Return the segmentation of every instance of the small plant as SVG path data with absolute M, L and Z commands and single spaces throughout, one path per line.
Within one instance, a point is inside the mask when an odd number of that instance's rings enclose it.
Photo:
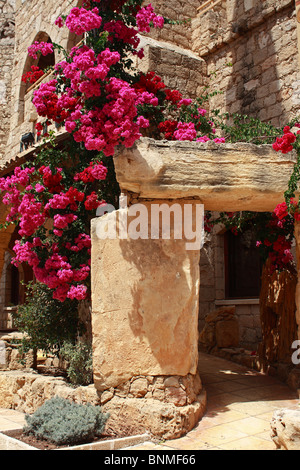
M 85 442 L 89 442 L 103 433 L 109 415 L 102 412 L 100 407 L 89 404 L 84 405 L 75 403 L 60 397 L 55 397 L 48 400 L 31 415 L 25 416 L 27 426 L 22 429 L 25 435 L 34 435 L 37 439 L 46 440 L 57 445 L 72 445 Z
M 212 113 L 215 114 L 214 121 L 216 127 L 220 129 L 224 134 L 226 141 L 231 143 L 240 142 L 249 142 L 257 145 L 266 144 L 272 144 L 276 137 L 280 136 L 282 132 L 282 128 L 278 128 L 267 122 L 263 122 L 257 119 L 247 115 L 241 115 L 237 113 L 230 115 L 228 113 L 220 114 L 219 110 L 216 110 Z
M 27 294 L 25 303 L 19 306 L 17 312 L 13 313 L 14 322 L 19 331 L 24 332 L 26 335 L 22 341 L 22 348 L 25 353 L 31 349 L 35 350 L 39 349 L 47 353 L 51 353 L 58 354 L 61 346 L 66 341 L 71 341 L 75 342 L 78 333 L 82 331 L 83 326 L 80 323 L 78 316 L 78 302 L 75 300 L 67 299 L 63 304 L 52 297 L 52 290 L 44 284 L 38 282 L 34 284 L 30 282 L 27 286 Z
M 74 344 L 70 342 L 65 342 L 62 347 L 60 353 L 62 358 L 68 362 L 67 371 L 67 375 L 70 381 L 74 385 L 87 385 L 91 383 L 93 379 L 92 356 L 92 350 L 91 345 L 82 342 L 78 342 Z

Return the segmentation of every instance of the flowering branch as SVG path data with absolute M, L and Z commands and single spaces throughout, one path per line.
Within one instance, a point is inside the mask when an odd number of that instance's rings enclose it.
M 43 42 L 34 42 L 27 51 L 32 58 L 37 59 L 38 55 L 52 54 L 55 48 L 64 54 L 64 59 L 56 64 L 53 72 L 54 78 L 42 84 L 33 92 L 33 103 L 41 119 L 36 126 L 37 134 L 41 134 L 46 126 L 53 124 L 64 125 L 71 138 L 62 150 L 55 143 L 50 133 L 49 139 L 34 161 L 14 170 L 13 175 L 0 179 L 0 189 L 3 194 L 3 203 L 11 207 L 5 223 L 16 223 L 19 237 L 14 246 L 15 256 L 13 262 L 17 265 L 26 261 L 32 268 L 36 279 L 53 290 L 53 298 L 62 301 L 69 299 L 81 300 L 90 297 L 90 260 L 91 242 L 89 229 L 90 221 L 98 207 L 105 203 L 106 179 L 114 177 L 104 160 L 113 155 L 117 146 L 131 147 L 147 130 L 154 128 L 156 135 L 170 139 L 205 141 L 211 139 L 221 143 L 225 139 L 217 139 L 213 125 L 200 101 L 192 102 L 176 90 L 170 90 L 154 72 L 144 75 L 133 69 L 129 55 L 143 56 L 138 32 L 149 32 L 151 27 L 160 28 L 169 21 L 155 13 L 152 4 L 142 7 L 142 0 L 95 0 L 71 9 L 69 14 L 56 20 L 57 27 L 66 27 L 73 33 L 86 38 L 67 54 L 59 45 Z

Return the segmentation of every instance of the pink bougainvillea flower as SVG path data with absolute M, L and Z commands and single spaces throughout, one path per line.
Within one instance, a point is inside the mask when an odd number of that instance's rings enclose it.
M 85 33 L 94 29 L 100 28 L 103 19 L 99 16 L 99 12 L 97 6 L 91 10 L 87 10 L 84 8 L 73 7 L 70 12 L 66 19 L 65 23 L 69 30 L 77 35 L 81 35 Z
M 28 53 L 32 58 L 37 59 L 37 53 L 39 52 L 44 56 L 53 53 L 53 44 L 49 42 L 41 42 L 35 41 L 28 49 Z

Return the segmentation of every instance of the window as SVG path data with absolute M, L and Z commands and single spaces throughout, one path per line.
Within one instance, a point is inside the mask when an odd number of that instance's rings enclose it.
M 259 297 L 260 291 L 261 276 L 262 264 L 256 244 L 256 238 L 253 230 L 247 230 L 244 232 L 235 236 L 231 231 L 226 232 L 224 238 L 225 260 L 225 294 L 227 299 L 238 298 L 255 298 Z

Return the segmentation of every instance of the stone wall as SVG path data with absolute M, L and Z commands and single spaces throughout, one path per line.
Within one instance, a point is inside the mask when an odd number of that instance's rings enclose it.
M 9 161 L 20 153 L 20 140 L 22 135 L 26 133 L 35 131 L 34 127 L 38 117 L 34 107 L 31 102 L 33 95 L 33 90 L 26 92 L 25 88 L 25 84 L 20 81 L 23 74 L 30 70 L 31 65 L 36 65 L 36 61 L 30 58 L 27 53 L 27 48 L 36 40 L 44 40 L 49 36 L 52 41 L 61 45 L 66 48 L 71 45 L 73 46 L 72 39 L 65 28 L 59 28 L 53 24 L 55 20 L 60 14 L 67 13 L 72 6 L 67 0 L 59 2 L 59 4 L 54 7 L 53 3 L 42 0 L 37 1 L 33 0 L 16 0 L 15 11 L 15 35 L 14 66 L 10 72 L 11 78 L 12 98 L 10 104 L 11 111 L 10 128 L 4 160 Z M 75 6 L 77 2 L 75 0 L 72 5 Z
M 5 149 L 9 130 L 9 125 L 11 109 L 10 110 L 11 90 L 11 75 L 14 57 L 14 38 L 15 34 L 14 21 L 14 0 L 4 1 L 6 0 L 0 0 L 0 61 L 1 65 L 0 72 L 0 161 L 4 158 L 6 147 Z
M 257 351 L 258 345 L 261 340 L 261 329 L 260 316 L 259 299 L 226 299 L 225 290 L 224 253 L 224 243 L 222 231 L 217 225 L 211 234 L 206 234 L 204 245 L 201 250 L 200 263 L 200 269 L 201 277 L 199 301 L 199 332 L 203 329 L 207 315 L 217 308 L 229 306 L 235 306 L 235 313 L 239 326 L 239 347 L 253 351 Z
M 140 46 L 144 48 L 144 58 L 141 60 L 136 60 L 136 65 L 142 72 L 146 73 L 150 70 L 155 71 L 163 80 L 167 87 L 179 90 L 185 98 L 196 98 L 200 96 L 207 83 L 207 71 L 206 62 L 196 54 L 190 50 L 164 41 L 159 41 L 145 36 L 141 38 Z
M 224 112 L 246 114 L 282 126 L 298 112 L 300 107 L 299 89 L 300 79 L 298 60 L 297 37 L 297 28 L 294 0 L 270 0 L 263 2 L 256 0 L 227 0 L 217 9 L 212 10 L 195 20 L 193 34 L 193 51 L 206 60 L 211 89 L 223 92 L 211 100 L 210 107 Z
M 166 25 L 162 30 L 156 29 L 152 30 L 149 36 L 157 40 L 167 42 L 185 49 L 188 50 L 192 50 L 193 19 L 197 16 L 197 9 L 199 6 L 199 0 L 176 0 L 172 1 L 156 0 L 151 1 L 151 2 L 155 10 L 165 17 L 180 22 L 178 25 Z M 150 2 L 146 1 L 145 4 Z

